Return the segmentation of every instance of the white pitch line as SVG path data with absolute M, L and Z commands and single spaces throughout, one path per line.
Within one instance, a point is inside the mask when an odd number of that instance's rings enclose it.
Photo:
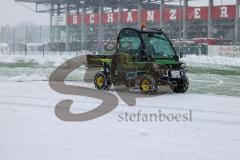
M 199 80 L 195 79 L 197 80 L 191 79 L 190 80 L 190 81 L 199 82 L 214 83 L 219 82 L 217 81 L 213 81 L 203 80 Z
M 209 85 L 203 87 L 199 87 L 193 88 L 191 89 L 198 89 L 209 88 L 219 86 L 223 84 L 223 80 L 217 79 L 218 78 L 208 77 L 209 78 L 217 81 L 217 84 Z

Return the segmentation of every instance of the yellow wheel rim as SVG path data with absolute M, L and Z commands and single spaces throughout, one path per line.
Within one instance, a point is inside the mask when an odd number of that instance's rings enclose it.
M 104 84 L 104 78 L 102 77 L 97 77 L 96 82 L 99 87 L 102 87 Z
M 150 91 L 151 85 L 150 86 L 150 81 L 146 79 L 142 81 L 141 86 L 142 90 L 145 91 Z

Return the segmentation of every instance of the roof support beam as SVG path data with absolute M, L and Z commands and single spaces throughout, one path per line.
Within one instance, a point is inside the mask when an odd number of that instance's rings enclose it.
M 209 0 L 208 15 L 208 38 L 213 38 L 212 27 L 212 10 L 213 4 L 214 6 L 213 0 Z
M 164 0 L 161 0 L 160 11 L 160 28 L 163 28 L 164 26 Z
M 183 39 L 187 39 L 188 38 L 187 35 L 187 24 L 186 15 L 188 4 L 188 0 L 184 0 L 184 5 L 182 11 L 183 9 L 182 17 L 183 15 Z
M 235 26 L 235 44 L 239 43 L 239 28 L 240 14 L 240 0 L 236 0 L 236 11 Z

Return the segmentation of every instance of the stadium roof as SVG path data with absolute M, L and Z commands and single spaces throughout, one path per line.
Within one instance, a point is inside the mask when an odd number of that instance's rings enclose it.
M 130 9 L 134 9 L 138 6 L 135 5 L 140 1 L 138 0 L 14 0 L 17 2 L 29 3 L 33 3 L 36 4 L 36 12 L 49 12 L 50 10 L 50 4 L 59 4 L 63 5 L 60 9 L 61 11 L 59 12 L 65 12 L 66 7 L 66 3 L 70 5 L 70 10 L 76 9 L 77 6 L 84 4 L 85 9 L 86 8 L 91 7 L 95 8 L 101 6 L 99 5 L 103 5 L 105 7 L 116 7 L 116 8 L 120 5 L 124 6 L 126 8 Z M 153 6 L 151 7 L 155 8 L 161 5 L 161 0 L 139 0 L 143 3 L 148 6 Z M 164 0 L 164 2 L 178 2 L 181 0 Z M 187 0 L 190 1 L 195 1 L 193 0 Z M 183 3 L 184 0 L 182 0 Z M 56 9 L 53 10 L 56 11 Z
M 135 4 L 140 1 L 138 0 L 14 0 L 17 2 L 35 3 L 38 4 L 52 4 L 50 3 L 59 4 L 67 4 L 65 3 L 74 4 L 72 5 L 79 3 L 83 3 L 87 6 L 93 6 L 91 5 L 97 6 L 95 5 L 100 5 L 101 3 L 105 5 L 111 5 L 131 3 L 135 3 Z M 161 0 L 140 0 L 144 3 L 151 3 L 160 4 L 161 2 Z M 164 0 L 164 2 L 178 2 L 181 0 Z
M 52 3 L 52 2 L 56 3 L 60 2 L 61 3 L 66 3 L 68 1 L 71 3 L 72 2 L 74 3 L 83 1 L 85 0 L 79 0 L 81 1 L 77 0 L 15 0 L 15 1 L 24 2 L 40 3 Z M 133 2 L 137 2 L 139 0 L 86 0 L 85 3 L 89 3 L 87 2 L 94 3 L 99 3 L 101 1 L 109 3 L 110 2 L 114 2 L 118 3 L 119 2 L 131 2 L 129 1 Z M 163 0 L 166 2 L 177 2 L 180 0 Z M 162 1 L 160 0 L 142 0 L 145 1 L 153 2 L 156 1 Z

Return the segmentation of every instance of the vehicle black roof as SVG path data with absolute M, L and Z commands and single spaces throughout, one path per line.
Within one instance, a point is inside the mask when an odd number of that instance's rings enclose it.
M 134 28 L 124 28 L 120 31 L 127 29 L 130 29 L 138 31 L 136 32 L 147 33 L 162 33 L 163 32 L 162 29 L 156 29 L 146 28 L 142 29 Z

